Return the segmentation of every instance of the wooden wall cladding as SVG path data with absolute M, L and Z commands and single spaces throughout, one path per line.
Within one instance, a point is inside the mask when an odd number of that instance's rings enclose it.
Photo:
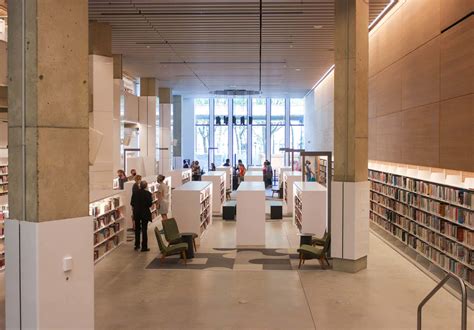
M 419 0 L 400 2 L 370 34 L 369 47 L 369 159 L 474 172 L 474 15 L 468 18 L 442 33 L 443 28 L 452 24 L 473 10 L 474 0 Z

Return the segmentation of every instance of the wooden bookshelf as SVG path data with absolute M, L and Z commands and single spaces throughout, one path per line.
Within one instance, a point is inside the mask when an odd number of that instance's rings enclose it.
M 370 191 L 370 219 L 372 223 L 393 236 L 409 248 L 442 270 L 453 273 L 463 278 L 470 289 L 474 289 L 474 190 L 441 182 L 436 182 L 407 175 L 397 174 L 381 170 L 369 169 Z
M 89 207 L 90 215 L 94 216 L 94 247 L 94 258 L 95 264 L 101 260 L 107 255 L 114 250 L 126 240 L 124 209 L 123 196 L 119 193 L 113 192 L 111 195 L 97 199 L 90 203 Z
M 8 206 L 9 205 L 0 205 L 0 272 L 2 272 L 5 268 L 5 250 L 4 252 L 5 246 L 5 220 L 9 217 Z
M 192 232 L 198 234 L 200 239 L 200 237 L 205 233 L 207 228 L 212 224 L 213 187 L 213 183 L 206 181 L 191 181 L 173 190 L 172 193 L 173 206 L 172 213 L 178 224 L 181 232 Z M 197 241 L 199 244 L 199 239 Z

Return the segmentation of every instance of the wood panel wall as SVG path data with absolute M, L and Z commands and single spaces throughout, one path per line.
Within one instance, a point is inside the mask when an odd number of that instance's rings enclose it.
M 474 171 L 474 15 L 444 32 L 440 32 L 474 10 L 474 0 L 401 0 L 371 32 L 369 40 L 369 159 L 467 171 Z

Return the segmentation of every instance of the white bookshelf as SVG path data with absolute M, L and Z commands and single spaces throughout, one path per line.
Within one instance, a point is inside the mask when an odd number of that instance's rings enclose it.
M 172 191 L 173 208 L 172 213 L 178 224 L 180 232 L 192 232 L 198 234 L 197 244 L 199 244 L 201 236 L 205 233 L 207 228 L 212 224 L 212 210 L 213 186 L 212 182 L 202 181 L 191 181 L 180 186 Z
M 169 175 L 171 178 L 172 188 L 176 188 L 186 183 L 191 181 L 192 177 L 192 173 L 191 169 L 177 169 L 169 171 Z
M 293 222 L 302 233 L 313 233 L 318 237 L 322 237 L 327 228 L 327 188 L 316 182 L 293 182 L 293 197 L 294 201 Z
M 263 182 L 263 174 L 262 170 L 255 170 L 251 171 L 247 171 L 244 178 L 244 181 L 253 182 Z
M 283 174 L 283 200 L 285 208 L 284 210 L 286 214 L 291 216 L 293 212 L 293 183 L 302 181 L 302 171 L 285 171 Z
M 232 170 L 233 170 L 231 166 L 220 166 L 215 168 L 218 171 L 225 171 L 226 173 L 226 189 L 228 190 L 232 190 L 232 174 L 233 176 Z
M 222 214 L 222 206 L 225 201 L 226 189 L 226 172 L 222 171 L 211 171 L 201 176 L 202 181 L 213 182 L 213 206 L 212 210 L 214 214 Z
M 0 272 L 4 270 L 5 268 L 5 253 L 4 249 L 5 245 L 5 221 L 9 216 L 8 206 L 9 205 L 5 204 L 4 205 L 0 205 Z
M 410 249 L 415 255 L 424 258 L 429 265 L 430 272 L 436 273 L 440 270 L 453 273 L 463 278 L 469 288 L 474 290 L 474 190 L 470 179 L 462 180 L 462 175 L 458 176 L 444 173 L 411 167 L 388 166 L 370 163 L 369 168 L 370 194 L 370 218 L 372 226 L 395 238 L 405 247 Z
M 237 246 L 265 246 L 265 186 L 263 182 L 253 182 L 243 181 L 237 190 L 236 241 Z
M 283 182 L 283 176 L 285 172 L 287 172 L 292 171 L 292 170 L 291 166 L 284 166 L 279 168 L 278 167 L 279 184 L 281 185 Z
M 94 250 L 94 262 L 97 263 L 114 250 L 120 245 L 126 241 L 126 224 L 124 214 L 124 202 L 123 193 L 112 190 L 91 191 L 89 210 L 90 215 L 94 217 L 93 223 L 94 227 L 93 252 Z

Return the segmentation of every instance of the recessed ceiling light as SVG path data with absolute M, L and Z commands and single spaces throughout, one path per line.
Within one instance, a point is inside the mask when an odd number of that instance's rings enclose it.
M 291 48 L 293 48 L 293 45 L 288 46 Z
M 324 27 L 321 25 L 316 25 L 312 26 L 316 29 L 320 29 Z
M 145 47 L 148 49 L 151 47 L 148 45 Z
M 299 68 L 294 69 L 297 71 L 301 71 L 301 69 Z

